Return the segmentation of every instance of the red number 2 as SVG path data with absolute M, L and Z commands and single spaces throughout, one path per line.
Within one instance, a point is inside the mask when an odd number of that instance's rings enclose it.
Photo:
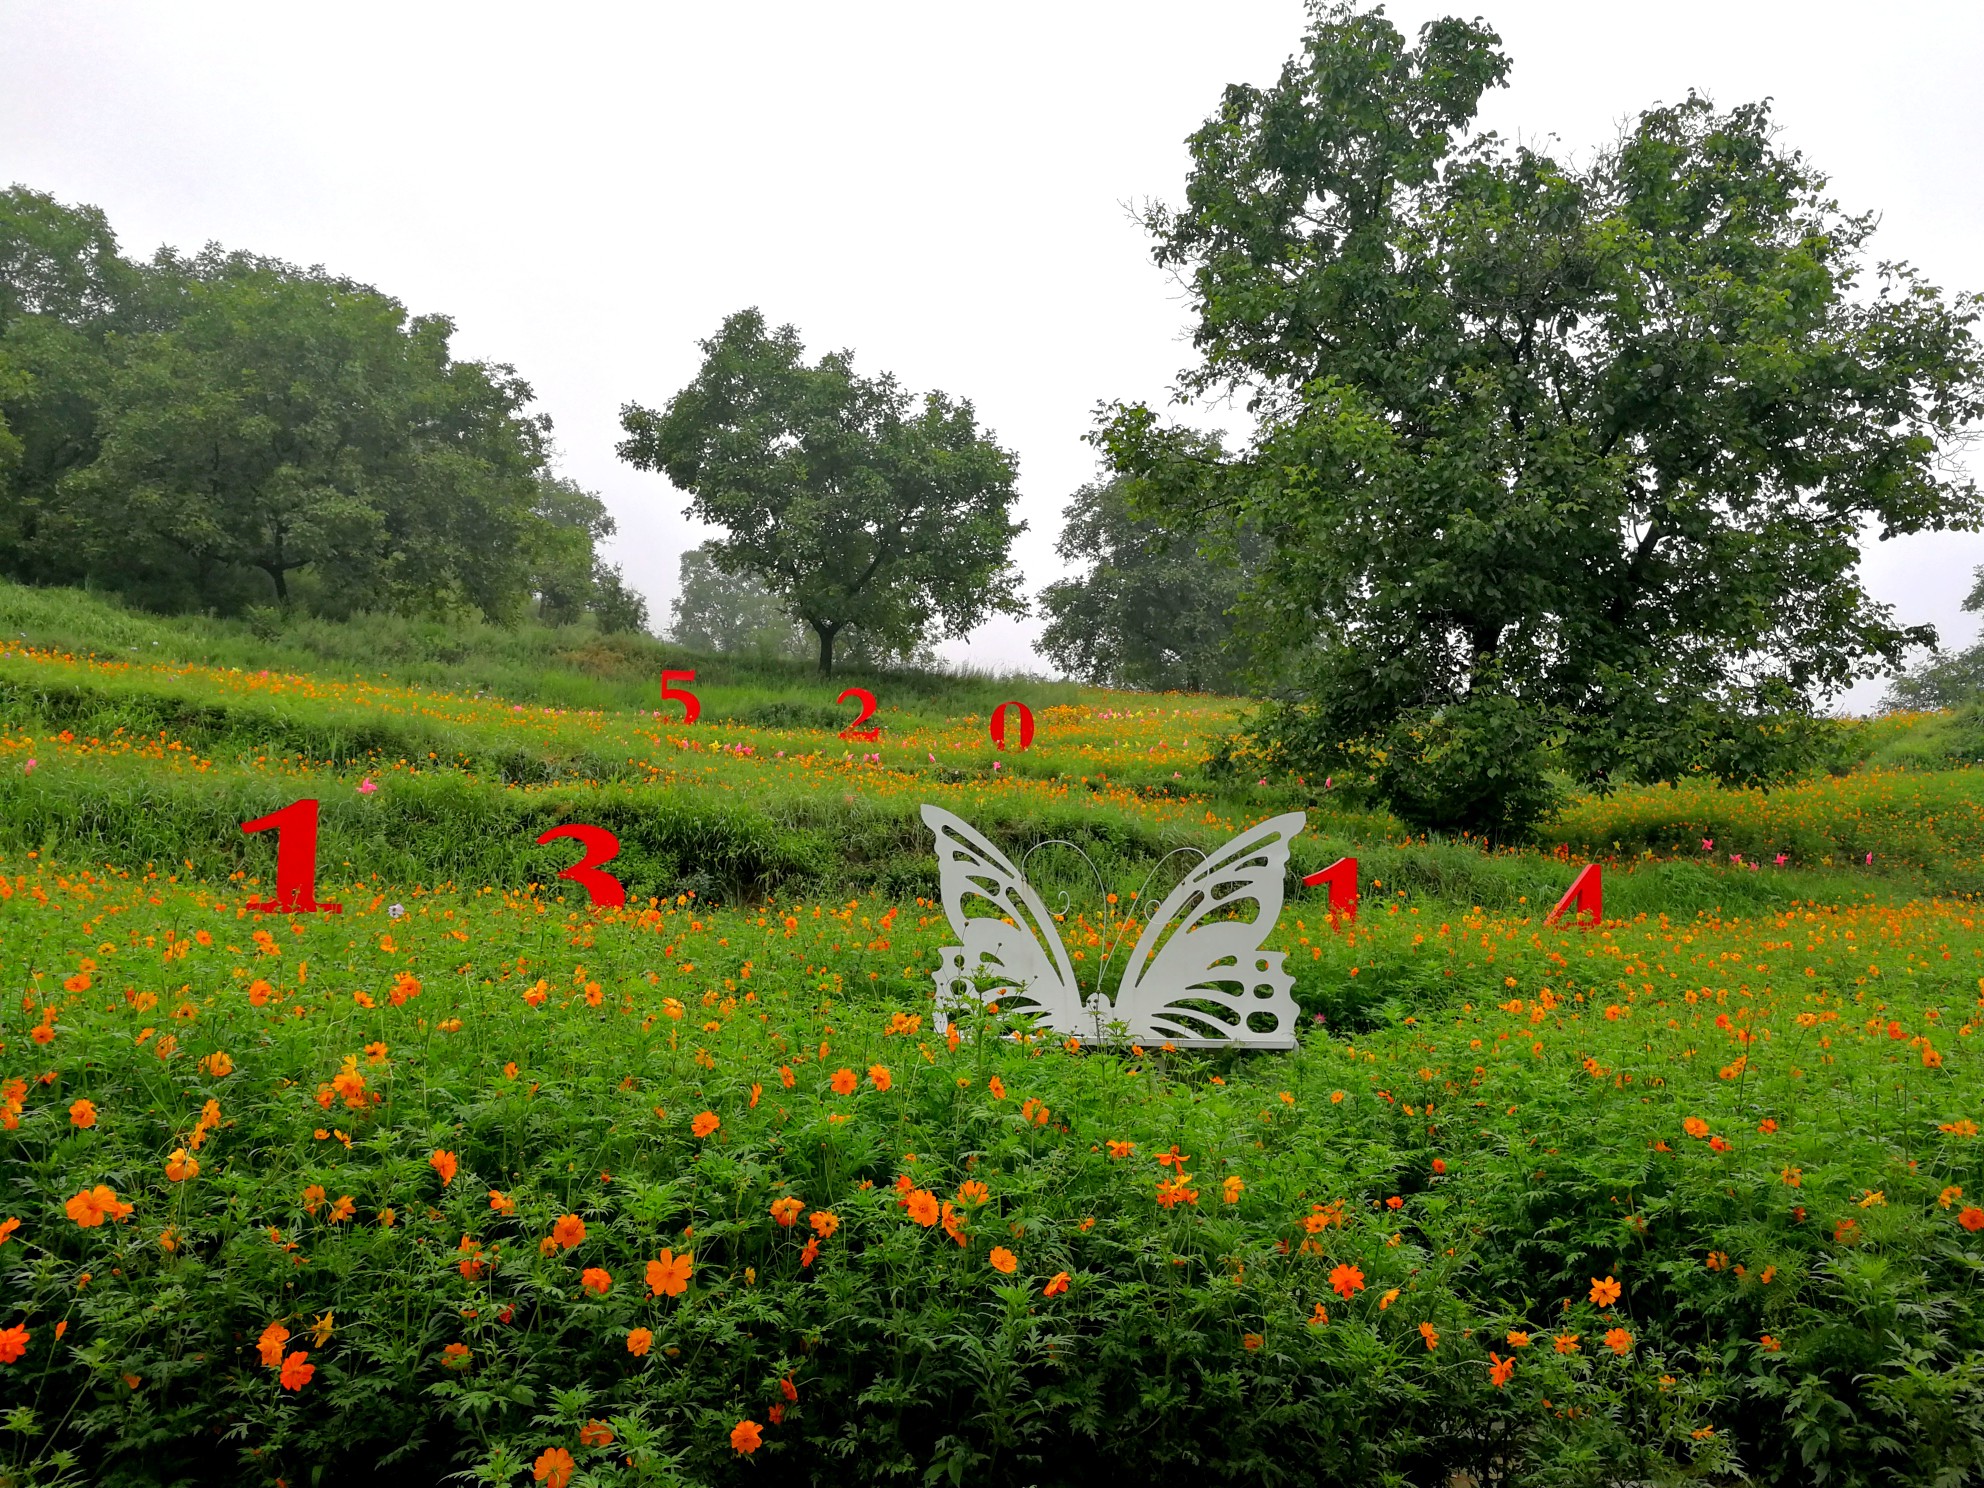
M 693 669 L 685 670 L 664 670 L 661 675 L 661 698 L 662 702 L 679 701 L 684 705 L 684 717 L 682 721 L 685 725 L 695 722 L 700 713 L 700 702 L 697 696 L 685 688 L 677 688 L 670 685 L 678 681 L 694 682 L 696 674 Z
M 876 696 L 867 689 L 859 687 L 848 687 L 837 698 L 836 703 L 844 703 L 851 698 L 859 700 L 862 705 L 862 710 L 857 717 L 841 734 L 842 739 L 858 739 L 872 741 L 879 740 L 880 727 L 862 730 L 861 725 L 874 715 L 878 706 Z
M 626 896 L 623 886 L 615 877 L 599 870 L 600 866 L 614 858 L 620 849 L 617 836 L 603 828 L 585 824 L 569 824 L 548 830 L 536 839 L 537 844 L 544 845 L 561 838 L 576 838 L 585 846 L 585 854 L 578 863 L 560 871 L 556 877 L 578 883 L 585 888 L 594 907 L 617 907 L 625 904 Z
M 314 896 L 319 810 L 317 799 L 303 799 L 264 817 L 242 824 L 244 834 L 274 829 L 277 833 L 276 895 L 270 900 L 250 900 L 246 907 L 255 912 L 299 913 L 322 912 L 341 913 L 343 906 L 337 903 L 317 904 Z

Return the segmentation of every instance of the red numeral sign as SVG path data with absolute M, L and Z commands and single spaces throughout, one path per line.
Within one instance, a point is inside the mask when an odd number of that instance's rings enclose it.
M 1333 921 L 1340 912 L 1345 919 L 1354 920 L 1357 914 L 1359 897 L 1358 876 L 1358 863 L 1355 858 L 1344 857 L 1322 870 L 1306 876 L 1302 880 L 1305 886 L 1328 885 L 1330 911 Z
M 1564 913 L 1575 905 L 1574 922 L 1591 929 L 1603 922 L 1601 866 L 1592 863 L 1583 869 L 1563 897 L 1546 917 L 1544 923 L 1546 927 L 1556 924 Z M 1591 918 L 1585 920 L 1587 912 Z
M 676 682 L 694 682 L 696 673 L 693 669 L 685 670 L 664 670 L 661 675 L 661 698 L 663 702 L 678 701 L 684 705 L 684 724 L 693 723 L 700 715 L 700 701 L 694 693 L 684 688 L 678 688 L 671 685 Z
M 252 911 L 286 913 L 343 912 L 341 903 L 317 904 L 314 893 L 319 813 L 319 801 L 305 798 L 264 817 L 242 824 L 244 834 L 272 830 L 277 832 L 277 865 L 275 898 L 268 900 L 250 900 L 246 907 Z
M 1035 735 L 1035 721 L 1032 712 L 1024 703 L 1010 701 L 1001 704 L 992 712 L 989 725 L 990 736 L 998 749 L 1003 750 L 1007 749 L 1006 713 L 1009 708 L 1017 710 L 1019 722 L 1017 750 L 1029 749 Z
M 864 730 L 860 727 L 876 713 L 877 699 L 873 693 L 862 687 L 848 687 L 837 698 L 836 703 L 844 703 L 851 698 L 858 700 L 863 707 L 857 717 L 841 734 L 842 739 L 879 740 L 880 726 Z
M 576 838 L 587 849 L 579 862 L 560 871 L 557 877 L 578 883 L 587 890 L 592 906 L 618 907 L 625 904 L 626 896 L 623 886 L 615 877 L 600 870 L 600 866 L 614 858 L 620 849 L 617 837 L 607 829 L 585 824 L 569 824 L 546 831 L 536 839 L 537 844 L 544 845 L 561 838 Z

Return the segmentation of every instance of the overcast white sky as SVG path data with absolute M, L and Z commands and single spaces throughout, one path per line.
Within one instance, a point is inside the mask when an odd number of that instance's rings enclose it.
M 665 625 L 680 551 L 698 541 L 675 491 L 613 458 L 622 402 L 661 403 L 695 372 L 698 340 L 745 304 L 799 327 L 812 351 L 851 346 L 864 367 L 966 397 L 1019 460 L 1028 530 L 1017 551 L 1032 589 L 1061 572 L 1052 550 L 1063 502 L 1094 468 L 1082 438 L 1098 399 L 1163 399 L 1187 355 L 1184 312 L 1125 204 L 1181 195 L 1187 136 L 1231 80 L 1270 80 L 1304 28 L 1300 0 L 1017 0 L 973 7 L 924 3 L 146 5 L 80 0 L 0 0 L 0 177 L 104 208 L 129 253 L 218 242 L 345 272 L 458 323 L 457 353 L 514 362 L 555 421 L 563 469 L 604 495 L 621 526 L 614 554 Z M 1920 0 L 1859 4 L 1681 0 L 1632 7 L 1571 0 L 1409 1 L 1387 9 L 1408 33 L 1435 14 L 1480 14 L 1499 29 L 1516 68 L 1483 115 L 1490 127 L 1587 152 L 1637 108 L 1699 88 L 1726 104 L 1770 95 L 1785 136 L 1831 174 L 1843 205 L 1883 213 L 1880 254 L 1913 260 L 1946 288 L 1984 288 L 1984 5 Z M 1960 645 L 1979 629 L 1958 607 L 1984 542 L 1968 534 L 1877 545 L 1867 567 L 1874 591 Z M 982 665 L 1033 666 L 1034 622 L 1000 621 L 947 650 Z

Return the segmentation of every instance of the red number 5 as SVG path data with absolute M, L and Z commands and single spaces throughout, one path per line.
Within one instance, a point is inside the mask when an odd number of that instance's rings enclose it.
M 678 681 L 693 682 L 696 674 L 693 669 L 685 670 L 664 670 L 661 675 L 661 698 L 663 702 L 678 701 L 683 703 L 685 712 L 682 722 L 687 725 L 696 721 L 700 713 L 700 702 L 696 695 L 685 688 L 675 688 L 671 684 Z
M 314 895 L 319 809 L 317 799 L 303 799 L 264 817 L 242 824 L 241 830 L 248 834 L 274 829 L 277 833 L 276 895 L 271 900 L 250 900 L 246 907 L 254 912 L 301 913 L 322 912 L 341 913 L 343 906 L 337 903 L 317 904 Z
M 619 842 L 614 834 L 600 827 L 584 824 L 569 824 L 546 831 L 535 840 L 540 846 L 561 838 L 576 838 L 585 846 L 586 852 L 578 863 L 560 871 L 556 877 L 578 883 L 585 888 L 594 907 L 615 907 L 625 905 L 625 889 L 615 877 L 599 870 L 600 866 L 614 858 L 619 851 Z

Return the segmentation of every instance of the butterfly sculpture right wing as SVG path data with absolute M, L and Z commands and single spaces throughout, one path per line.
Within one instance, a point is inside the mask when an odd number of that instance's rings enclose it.
M 1076 1034 L 1094 1020 L 1084 1014 L 1075 975 L 1048 910 L 1017 869 L 992 843 L 951 812 L 925 803 L 920 815 L 935 836 L 942 900 L 949 922 L 963 944 L 940 949 L 941 964 L 934 976 L 937 988 L 936 1027 L 945 1028 L 949 1008 L 997 1000 L 1002 1011 L 1035 1013 L 1044 1027 Z M 993 912 L 971 916 L 968 908 L 977 901 Z

